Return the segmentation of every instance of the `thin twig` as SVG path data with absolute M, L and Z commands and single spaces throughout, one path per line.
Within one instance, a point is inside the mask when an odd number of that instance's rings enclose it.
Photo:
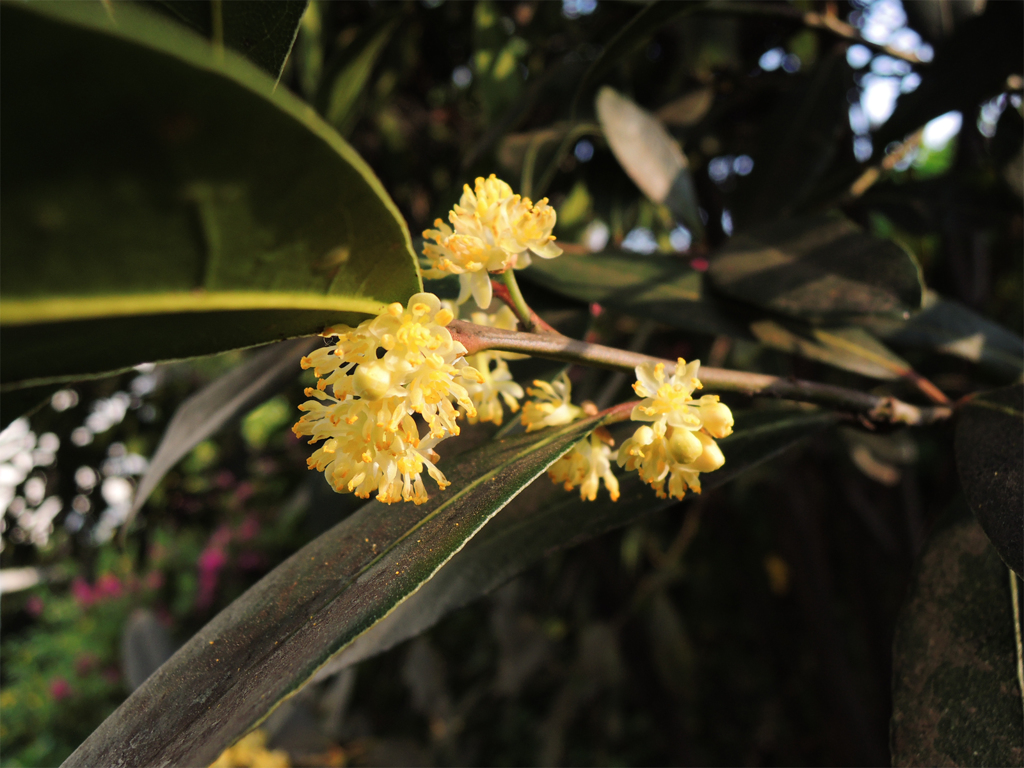
M 945 406 L 921 407 L 903 402 L 893 397 L 881 396 L 837 386 L 754 373 L 707 367 L 701 369 L 700 379 L 709 389 L 742 393 L 751 396 L 767 396 L 824 405 L 859 414 L 875 422 L 921 425 L 949 419 L 954 409 Z M 454 321 L 448 326 L 454 338 L 463 344 L 470 354 L 489 349 L 522 353 L 544 358 L 584 364 L 612 370 L 628 371 L 644 363 L 664 363 L 667 374 L 674 372 L 676 362 L 550 334 L 531 334 L 480 326 L 462 321 Z
M 1013 604 L 1013 614 L 1016 651 L 1016 667 L 1019 689 L 1024 706 L 1024 645 L 1022 645 L 1022 630 L 1019 597 L 1016 572 L 1008 568 L 1011 588 L 1011 596 Z
M 523 327 L 528 329 L 532 326 L 534 333 L 540 333 L 561 335 L 558 331 L 541 318 L 528 306 L 520 293 L 518 294 L 521 305 L 517 303 L 506 281 L 492 280 L 492 294 L 512 309 L 520 323 Z M 516 289 L 518 293 L 518 286 L 516 282 Z M 506 272 L 511 273 L 512 269 Z
M 920 145 L 923 135 L 923 127 L 912 134 L 884 158 L 879 164 L 866 169 L 850 187 L 842 202 L 849 202 L 861 196 L 882 177 L 883 172 L 890 172 L 908 154 Z

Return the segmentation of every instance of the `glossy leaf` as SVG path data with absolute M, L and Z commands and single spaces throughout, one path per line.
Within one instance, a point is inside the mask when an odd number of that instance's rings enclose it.
M 636 473 L 620 473 L 620 499 L 613 503 L 602 488 L 595 502 L 581 502 L 577 492 L 565 492 L 542 477 L 476 536 L 418 592 L 323 668 L 325 675 L 364 660 L 428 629 L 446 614 L 491 591 L 537 561 L 558 550 L 571 547 L 678 502 L 657 499 L 652 489 L 642 483 Z M 835 422 L 834 413 L 785 410 L 736 413 L 736 433 L 719 442 L 727 458 L 724 468 L 701 478 L 705 492 L 721 485 Z
M 1021 696 L 1017 679 L 1012 605 L 1008 571 L 962 502 L 956 503 L 957 514 L 940 525 L 927 544 L 897 625 L 893 649 L 893 714 L 891 726 L 892 763 L 896 766 L 944 765 L 964 766 L 1019 765 L 1024 757 L 1024 730 L 1021 715 Z
M 678 144 L 655 117 L 641 108 L 628 98 L 606 86 L 599 91 L 596 101 L 596 111 L 605 136 L 612 151 L 619 163 L 644 194 L 655 203 L 667 205 L 674 215 L 696 233 L 703 231 L 696 195 L 686 158 Z
M 311 677 L 324 662 L 384 618 L 424 584 L 504 506 L 598 422 L 592 418 L 568 426 L 491 443 L 475 453 L 461 455 L 443 469 L 452 484 L 447 492 L 437 492 L 424 505 L 398 504 L 391 507 L 373 501 L 289 558 L 205 626 L 153 675 L 73 753 L 64 766 L 129 765 L 205 765 Z
M 324 343 L 321 338 L 308 339 L 302 338 L 275 344 L 255 354 L 232 370 L 216 379 L 181 403 L 169 423 L 145 473 L 139 481 L 123 530 L 127 533 L 135 516 L 167 472 L 201 442 L 217 432 L 228 422 L 244 414 L 274 394 L 288 382 L 297 379 L 300 371 L 299 359 Z
M 275 78 L 279 78 L 295 40 L 300 21 L 306 8 L 308 0 L 214 0 L 219 7 L 224 44 L 244 55 Z M 155 0 L 147 4 L 193 29 L 210 40 L 214 33 L 215 4 L 207 0 L 191 0 L 187 2 L 174 2 L 170 0 Z
M 902 315 L 921 306 L 923 290 L 918 266 L 910 254 L 894 242 L 872 236 L 844 217 L 837 215 L 819 215 L 788 220 L 736 235 L 711 258 L 708 275 L 713 285 L 725 295 L 773 312 L 803 320 L 835 322 L 862 315 Z
M 925 300 L 925 308 L 907 320 L 881 317 L 864 318 L 859 321 L 885 341 L 899 347 L 919 348 L 954 356 L 980 364 L 1005 377 L 1016 378 L 1024 371 L 1024 340 L 1001 326 L 983 317 L 955 301 L 933 295 Z
M 525 277 L 539 285 L 583 302 L 597 302 L 624 312 L 654 319 L 672 326 L 709 334 L 722 334 L 747 338 L 751 337 L 744 323 L 706 293 L 703 274 L 689 266 L 687 261 L 675 256 L 651 256 L 622 252 L 606 252 L 582 255 L 565 254 L 554 260 L 534 260 L 532 266 L 525 271 Z
M 143 362 L 181 358 L 319 332 L 327 323 L 355 322 L 390 301 L 404 301 L 421 286 L 406 227 L 398 211 L 368 167 L 308 106 L 275 85 L 273 79 L 231 51 L 216 54 L 207 42 L 176 23 L 133 4 L 41 3 L 3 5 L 2 46 L 5 142 L 20 149 L 6 156 L 2 175 L 4 258 L 0 263 L 2 379 L 5 385 L 61 380 L 122 369 Z
M 958 472 L 969 506 L 1004 561 L 1019 574 L 1024 574 L 1024 385 L 1018 385 L 980 394 L 967 401 L 959 410 L 956 428 L 955 448 Z

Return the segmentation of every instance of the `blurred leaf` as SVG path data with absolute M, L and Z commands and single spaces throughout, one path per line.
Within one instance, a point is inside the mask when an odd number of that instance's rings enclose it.
M 364 660 L 428 629 L 446 614 L 491 591 L 542 558 L 558 550 L 571 547 L 679 502 L 670 499 L 660 500 L 633 472 L 620 474 L 620 500 L 612 502 L 603 488 L 594 502 L 582 502 L 576 492 L 563 492 L 543 477 L 477 535 L 421 589 L 325 667 L 325 675 Z M 743 472 L 783 452 L 798 441 L 836 422 L 835 414 L 819 411 L 798 411 L 787 409 L 736 413 L 736 432 L 720 442 L 727 460 L 724 468 L 701 478 L 705 491 L 722 485 Z
M 240 53 L 278 79 L 294 43 L 301 19 L 306 9 L 307 0 L 219 0 L 224 44 Z M 208 0 L 191 0 L 187 2 L 168 0 L 147 0 L 146 5 L 187 25 L 208 39 L 213 37 L 214 4 Z
M 267 713 L 310 678 L 331 656 L 352 643 L 418 590 L 502 508 L 597 423 L 595 418 L 563 427 L 491 443 L 442 467 L 452 485 L 448 492 L 437 492 L 423 505 L 369 503 L 285 561 L 197 633 L 81 745 L 64 766 L 177 764 L 207 765 L 236 738 L 257 725 Z
M 968 125 L 973 119 L 979 104 L 1005 90 L 1007 76 L 1021 73 L 1021 62 L 1024 57 L 1024 42 L 1019 32 L 1024 25 L 1023 6 L 1020 2 L 990 2 L 985 5 L 984 14 L 967 19 L 957 27 L 953 36 L 936 45 L 934 60 L 926 67 L 921 68 L 921 84 L 912 93 L 901 96 L 894 112 L 873 137 L 876 158 L 881 157 L 887 144 L 892 141 L 900 141 L 932 119 L 952 110 L 963 111 Z
M 302 93 L 308 101 L 313 102 L 318 91 L 321 80 L 324 61 L 324 47 L 322 37 L 322 19 L 318 3 L 314 0 L 308 3 L 300 23 L 294 47 Z
M 688 127 L 696 124 L 701 121 L 711 108 L 715 97 L 715 89 L 711 86 L 703 86 L 687 93 L 658 109 L 654 116 L 664 124 L 683 127 Z
M 755 224 L 773 221 L 820 201 L 811 194 L 838 151 L 848 152 L 848 105 L 846 94 L 854 85 L 851 70 L 845 59 L 845 50 L 836 50 L 827 56 L 807 75 L 799 76 L 798 84 L 776 101 L 778 105 L 758 135 L 757 149 L 752 152 L 756 169 L 739 189 L 731 209 L 736 230 L 741 232 Z
M 474 76 L 474 90 L 488 119 L 492 121 L 519 97 L 523 90 L 523 79 L 519 70 L 519 61 L 529 50 L 529 44 L 519 36 L 510 36 L 504 29 L 498 5 L 488 0 L 478 0 L 474 6 L 473 62 Z
M 790 323 L 784 325 L 774 320 L 764 319 L 751 323 L 750 328 L 754 336 L 765 345 L 778 350 L 798 355 L 862 375 L 883 380 L 899 378 L 911 371 L 911 366 L 887 348 L 867 331 L 858 327 L 822 328 L 800 327 Z
M 631 100 L 606 86 L 599 91 L 596 101 L 596 111 L 609 146 L 622 167 L 645 195 L 655 203 L 667 205 L 676 217 L 699 235 L 703 230 L 695 192 L 687 161 L 678 144 L 655 117 L 639 107 Z
M 326 120 L 330 123 L 343 135 L 350 133 L 360 115 L 356 106 L 364 92 L 377 61 L 398 25 L 400 17 L 392 17 L 361 32 L 360 36 L 344 51 L 345 56 L 332 70 L 337 73 L 330 79 L 330 84 L 325 95 L 325 107 L 323 111 Z
M 650 38 L 653 33 L 663 25 L 680 15 L 687 15 L 703 10 L 706 3 L 698 2 L 678 3 L 665 0 L 658 0 L 641 9 L 604 47 L 599 55 L 581 79 L 574 98 L 572 113 L 575 118 L 579 105 L 590 99 L 591 95 L 611 69 L 633 53 Z
M 926 307 L 906 321 L 882 317 L 868 317 L 857 320 L 887 342 L 896 346 L 921 348 L 962 358 L 976 363 L 980 363 L 1009 378 L 1017 378 L 1024 369 L 1024 342 L 1015 334 L 955 301 L 932 294 L 925 302 Z
M 835 322 L 866 314 L 902 315 L 921 306 L 923 289 L 919 267 L 911 255 L 894 242 L 873 237 L 844 216 L 818 215 L 787 220 L 737 235 L 727 242 L 711 259 L 708 276 L 714 286 L 728 296 L 783 315 L 813 321 Z
M 4 430 L 14 420 L 23 416 L 30 416 L 48 403 L 54 392 L 61 388 L 61 384 L 48 384 L 5 392 L 0 400 L 0 431 Z
M 554 260 L 536 260 L 524 273 L 530 281 L 566 296 L 585 302 L 597 302 L 620 311 L 654 319 L 672 326 L 714 335 L 720 334 L 750 338 L 745 324 L 705 294 L 704 275 L 688 265 L 686 261 L 674 256 L 650 256 L 621 252 L 607 252 L 584 255 L 565 254 Z
M 145 473 L 139 481 L 132 505 L 123 527 L 126 534 L 135 516 L 166 473 L 195 447 L 233 419 L 241 416 L 298 377 L 300 369 L 300 358 L 322 344 L 320 337 L 313 339 L 296 339 L 273 345 L 253 355 L 239 366 L 213 381 L 181 403 L 168 425 Z
M 962 502 L 956 503 L 956 517 L 940 525 L 927 544 L 897 624 L 893 650 L 893 714 L 891 726 L 892 763 L 897 766 L 944 765 L 966 766 L 1019 765 L 1024 755 L 1020 692 L 1017 683 L 1012 604 L 1007 571 L 975 520 L 971 518 Z
M 5 251 L 2 263 L 2 375 L 4 384 L 64 380 L 154 361 L 188 357 L 318 332 L 327 324 L 356 321 L 391 301 L 404 301 L 421 286 L 404 221 L 370 169 L 313 111 L 231 50 L 218 57 L 208 43 L 182 27 L 134 4 L 41 3 L 4 5 L 2 39 L 5 141 L 19 150 L 6 156 L 2 181 Z
M 1017 385 L 980 394 L 971 398 L 959 410 L 956 428 L 955 448 L 958 472 L 969 506 L 1005 562 L 1019 574 L 1024 573 L 1024 385 Z

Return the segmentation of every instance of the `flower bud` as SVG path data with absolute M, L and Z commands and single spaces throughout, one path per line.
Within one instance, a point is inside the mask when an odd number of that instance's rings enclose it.
M 734 421 L 732 413 L 728 406 L 720 402 L 717 402 L 702 406 L 700 411 L 705 429 L 715 438 L 723 438 L 732 434 Z
M 673 428 L 672 433 L 668 440 L 668 453 L 677 463 L 690 464 L 700 457 L 704 449 L 702 443 L 694 433 L 684 428 Z
M 701 472 L 710 472 L 718 469 L 723 466 L 725 462 L 725 458 L 721 450 L 715 441 L 709 436 L 702 433 L 693 433 L 702 445 L 703 450 L 699 457 L 690 464 L 688 468 Z
M 381 362 L 359 365 L 354 375 L 354 385 L 356 393 L 361 397 L 368 400 L 376 400 L 382 398 L 391 386 L 391 378 L 390 373 Z

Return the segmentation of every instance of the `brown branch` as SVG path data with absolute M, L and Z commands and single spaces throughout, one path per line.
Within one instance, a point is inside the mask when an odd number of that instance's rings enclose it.
M 741 393 L 750 396 L 772 397 L 818 404 L 858 414 L 874 422 L 919 425 L 948 419 L 953 413 L 951 406 L 919 407 L 888 396 L 880 396 L 838 386 L 747 372 L 708 367 L 701 367 L 700 379 L 708 389 Z M 490 349 L 514 352 L 619 371 L 629 371 L 643 363 L 660 362 L 665 364 L 666 372 L 673 373 L 676 362 L 551 334 L 532 334 L 474 325 L 463 321 L 453 321 L 448 327 L 454 338 L 465 346 L 469 354 Z

